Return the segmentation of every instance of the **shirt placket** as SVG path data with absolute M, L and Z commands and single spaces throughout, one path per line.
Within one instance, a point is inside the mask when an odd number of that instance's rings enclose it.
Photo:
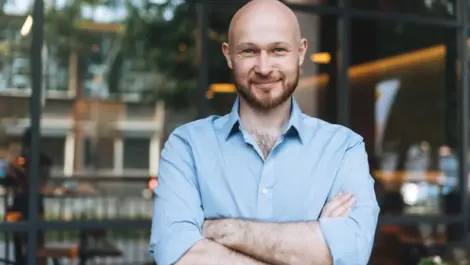
M 258 188 L 258 203 L 257 207 L 258 211 L 258 218 L 263 219 L 268 219 L 272 217 L 273 209 L 273 192 L 275 176 L 274 163 L 274 159 L 271 157 L 264 163 Z

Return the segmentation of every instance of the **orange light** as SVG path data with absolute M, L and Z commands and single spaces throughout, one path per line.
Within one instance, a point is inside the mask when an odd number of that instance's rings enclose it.
M 179 51 L 183 52 L 184 51 L 185 51 L 187 46 L 186 45 L 185 43 L 180 43 L 178 46 Z
M 158 180 L 155 178 L 153 178 L 149 180 L 148 185 L 149 190 L 153 191 L 158 185 Z
M 234 84 L 220 83 L 216 84 L 212 84 L 210 87 L 210 91 L 217 93 L 231 93 L 236 91 Z
M 19 212 L 15 211 L 10 211 L 12 212 L 7 212 L 6 221 L 9 222 L 16 222 L 21 220 L 22 216 L 23 215 Z
M 19 157 L 17 160 L 17 165 L 22 166 L 24 166 L 26 161 L 24 157 Z
M 119 32 L 123 30 L 124 26 L 120 24 L 105 23 L 101 23 L 89 21 L 81 21 L 78 27 L 83 30 L 95 31 L 110 32 Z
M 326 64 L 330 63 L 331 59 L 331 55 L 329 53 L 325 52 L 320 52 L 322 53 L 316 53 L 311 55 L 311 61 L 318 64 Z
M 208 90 L 206 93 L 206 97 L 209 99 L 212 99 L 214 96 L 214 92 L 212 90 Z

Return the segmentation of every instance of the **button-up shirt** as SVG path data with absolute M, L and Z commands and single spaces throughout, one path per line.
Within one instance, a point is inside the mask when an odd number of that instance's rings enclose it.
M 283 133 L 269 155 L 265 158 L 252 136 L 244 130 L 238 114 L 239 102 L 237 98 L 230 114 L 223 116 L 212 116 L 186 124 L 176 129 L 169 137 L 162 151 L 158 177 L 159 183 L 155 190 L 154 209 L 150 245 L 149 249 L 158 265 L 172 265 L 198 241 L 204 238 L 201 230 L 204 219 L 238 218 L 268 222 L 282 222 L 319 221 L 321 230 L 336 265 L 366 265 L 370 256 L 379 212 L 374 190 L 374 182 L 370 174 L 363 138 L 346 127 L 332 124 L 303 114 L 296 102 L 292 100 L 291 116 Z M 319 218 L 324 205 L 340 192 L 350 192 L 355 196 L 356 202 L 348 216 L 336 218 Z

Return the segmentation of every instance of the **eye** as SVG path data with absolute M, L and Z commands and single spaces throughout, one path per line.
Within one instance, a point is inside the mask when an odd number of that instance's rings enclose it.
M 256 52 L 252 49 L 246 49 L 242 51 L 242 54 L 245 55 L 252 55 Z
M 284 48 L 275 48 L 274 51 L 274 53 L 280 54 L 278 53 L 284 53 L 288 51 Z

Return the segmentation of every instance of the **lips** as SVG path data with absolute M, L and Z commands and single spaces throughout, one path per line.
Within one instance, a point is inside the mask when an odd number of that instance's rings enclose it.
M 278 81 L 274 82 L 272 82 L 266 83 L 267 82 L 261 83 L 253 83 L 253 84 L 256 88 L 265 90 L 267 89 L 271 89 L 272 87 L 278 83 Z
M 279 81 L 272 81 L 268 82 L 253 82 L 253 84 L 258 85 L 265 85 L 274 84 L 278 82 Z
M 279 82 L 279 80 L 272 80 L 268 81 L 253 81 L 252 84 L 258 86 L 271 85 L 275 84 Z

